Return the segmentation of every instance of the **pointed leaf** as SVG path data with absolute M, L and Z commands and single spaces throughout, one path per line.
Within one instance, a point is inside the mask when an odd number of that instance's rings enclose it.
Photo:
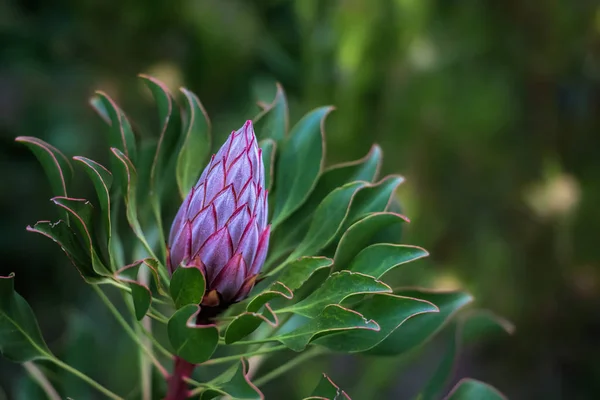
M 395 293 L 402 296 L 425 300 L 437 306 L 440 311 L 437 313 L 427 313 L 410 319 L 403 324 L 391 334 L 382 342 L 370 350 L 368 354 L 393 356 L 404 353 L 421 345 L 429 340 L 433 336 L 461 309 L 473 300 L 472 296 L 467 293 L 458 291 L 452 292 L 437 292 L 412 289 L 408 290 L 401 290 Z
M 242 358 L 239 364 L 232 367 L 216 379 L 207 384 L 208 388 L 200 395 L 200 400 L 209 400 L 218 397 L 225 396 L 230 399 L 237 400 L 263 400 L 264 396 L 261 392 L 249 379 L 249 365 L 247 360 Z
M 341 238 L 337 247 L 334 258 L 334 270 L 347 269 L 352 259 L 364 248 L 371 244 L 373 236 L 379 231 L 384 228 L 395 225 L 401 225 L 409 221 L 403 216 L 398 214 L 383 212 L 385 213 L 373 213 L 358 221 L 351 225 Z
M 343 399 L 350 400 L 350 397 L 333 382 L 327 375 L 323 373 L 323 375 L 317 386 L 313 391 L 310 398 L 322 398 L 332 400 L 341 400 Z
M 439 311 L 437 307 L 428 301 L 409 297 L 399 296 L 391 294 L 376 294 L 371 298 L 367 298 L 353 308 L 360 313 L 366 318 L 374 320 L 379 324 L 381 329 L 378 331 L 366 331 L 368 330 L 342 332 L 320 338 L 315 343 L 334 351 L 345 352 L 360 352 L 368 350 L 380 343 L 397 329 L 411 318 L 418 315 L 426 313 L 435 313 Z
M 340 271 L 330 275 L 323 285 L 306 298 L 292 306 L 276 311 L 279 312 L 291 312 L 309 317 L 316 317 L 327 305 L 340 303 L 345 299 L 353 295 L 371 293 L 391 293 L 392 289 L 384 283 L 370 276 L 355 272 L 345 271 Z
M 174 272 L 171 278 L 170 287 L 170 294 L 177 309 L 190 304 L 200 304 L 205 293 L 206 284 L 204 275 L 199 268 L 193 267 L 189 267 L 179 266 Z
M 343 330 L 366 329 L 376 331 L 380 329 L 378 324 L 374 321 L 365 319 L 361 314 L 338 305 L 334 304 L 328 306 L 316 317 L 300 327 L 284 334 L 273 337 L 272 340 L 277 340 L 292 350 L 297 352 L 301 351 L 314 339 L 319 335 L 331 334 Z
M 102 109 L 104 109 L 110 120 L 109 145 L 111 147 L 117 148 L 127 156 L 132 162 L 136 162 L 136 148 L 135 137 L 130 124 L 122 110 L 117 105 L 107 94 L 101 91 L 96 91 L 96 97 L 91 100 L 92 105 L 97 104 L 101 104 Z
M 262 313 L 254 312 L 246 312 L 239 315 L 233 320 L 231 322 L 228 326 L 225 333 L 225 343 L 230 344 L 240 340 L 252 333 L 264 322 L 269 324 L 273 328 L 278 325 L 278 320 L 276 314 L 274 314 L 267 304 Z
M 290 137 L 283 146 L 278 163 L 276 177 L 276 185 L 277 189 L 272 224 L 275 227 L 287 218 L 304 203 L 314 188 L 323 167 L 325 155 L 324 142 L 324 120 L 328 113 L 332 111 L 332 107 L 322 107 L 311 112 L 296 124 L 290 133 Z
M 185 105 L 186 113 L 184 117 L 185 123 L 183 140 L 177 162 L 176 178 L 182 200 L 186 196 L 196 182 L 207 161 L 211 148 L 211 125 L 207 114 L 197 96 L 185 88 L 180 89 L 186 98 Z
M 170 319 L 168 323 L 167 328 L 169 339 L 176 355 L 191 363 L 201 363 L 209 359 L 214 352 L 217 346 L 219 338 L 218 330 L 215 325 L 197 325 L 195 321 L 200 310 L 200 306 L 190 304 L 179 309 Z
M 278 143 L 282 142 L 287 135 L 289 122 L 287 101 L 285 94 L 281 85 L 277 84 L 277 91 L 273 102 L 266 107 L 253 121 L 255 131 L 258 139 L 260 140 L 267 139 L 271 139 Z
M 353 259 L 348 268 L 348 270 L 359 272 L 379 278 L 392 269 L 400 265 L 428 256 L 428 252 L 420 247 L 407 245 L 398 245 L 385 243 L 383 244 L 375 244 L 365 248 Z
M 79 242 L 75 234 L 67 224 L 63 221 L 52 223 L 48 221 L 39 221 L 33 227 L 29 226 L 25 230 L 41 234 L 49 238 L 58 244 L 76 268 L 84 280 L 89 283 L 98 283 L 105 278 L 96 273 L 92 267 L 91 259 Z
M 114 276 L 116 280 L 126 283 L 130 287 L 136 319 L 139 320 L 143 319 L 151 305 L 152 299 L 152 292 L 147 283 L 142 282 L 138 279 L 139 273 L 139 269 L 143 267 L 148 268 L 154 280 L 160 294 L 163 291 L 161 285 L 154 259 L 144 259 L 137 261 L 118 270 Z
M 265 175 L 265 180 L 264 187 L 266 190 L 270 190 L 272 186 L 274 174 L 274 170 L 276 150 L 276 142 L 271 139 L 265 139 L 259 142 L 259 146 L 262 150 L 262 159 L 264 167 Z
M 365 184 L 362 182 L 355 182 L 343 186 L 331 192 L 322 202 L 316 210 L 309 229 L 305 237 L 288 259 L 295 259 L 302 256 L 312 256 L 328 245 L 339 233 L 346 219 L 354 198 L 360 190 Z
M 77 199 L 62 197 L 54 197 L 52 200 L 55 204 L 64 209 L 69 213 L 71 217 L 70 221 L 77 229 L 81 236 L 92 263 L 92 267 L 97 274 L 102 275 L 106 275 L 110 274 L 110 270 L 102 262 L 96 250 L 96 244 L 93 234 L 92 215 L 93 207 L 90 202 L 84 199 Z
M 35 315 L 25 299 L 15 292 L 14 287 L 14 274 L 10 274 L 8 277 L 0 276 L 0 353 L 9 360 L 20 363 L 38 359 L 50 359 L 52 355 L 45 342 L 40 331 Z
M 446 399 L 449 400 L 506 400 L 506 397 L 496 389 L 490 385 L 470 378 L 466 378 L 457 383 L 457 384 Z
M 25 144 L 34 154 L 42 166 L 51 184 L 53 194 L 56 196 L 67 196 L 67 188 L 73 176 L 73 169 L 67 158 L 57 149 L 53 146 L 35 137 L 19 136 L 14 141 Z

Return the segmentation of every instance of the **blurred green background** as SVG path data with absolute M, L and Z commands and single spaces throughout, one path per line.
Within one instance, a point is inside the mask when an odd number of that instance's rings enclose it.
M 174 92 L 182 84 L 198 94 L 212 119 L 217 142 L 257 111 L 256 99 L 270 100 L 277 80 L 289 96 L 292 122 L 315 106 L 333 103 L 338 109 L 326 120 L 328 162 L 361 158 L 376 141 L 385 152 L 384 173 L 399 172 L 408 179 L 398 192 L 406 213 L 412 221 L 403 242 L 427 247 L 432 257 L 404 271 L 398 282 L 444 288 L 464 287 L 474 294 L 479 303 L 516 323 L 516 335 L 492 340 L 464 351 L 456 374 L 486 380 L 514 399 L 590 399 L 600 392 L 600 240 L 600 133 L 600 4 L 591 0 L 505 0 L 302 0 L 290 1 L 160 0 L 110 2 L 99 0 L 5 0 L 0 3 L 0 214 L 0 274 L 17 273 L 17 290 L 32 304 L 49 345 L 57 354 L 118 391 L 126 390 L 136 364 L 135 350 L 53 242 L 25 231 L 26 226 L 42 219 L 57 219 L 45 175 L 27 149 L 14 143 L 16 135 L 38 136 L 72 155 L 82 155 L 106 161 L 105 126 L 86 103 L 97 88 L 113 96 L 144 132 L 156 132 L 155 108 L 135 75 L 143 71 L 165 81 Z M 304 367 L 264 388 L 268 399 L 300 398 L 310 392 L 323 369 L 356 400 L 375 398 L 405 398 L 427 375 L 427 359 L 406 370 L 401 361 L 347 356 L 329 358 Z M 34 389 L 19 366 L 0 359 L 0 398 L 34 398 Z M 74 399 L 92 398 L 95 394 L 75 381 L 71 385 Z M 79 174 L 76 196 L 93 196 L 91 185 Z

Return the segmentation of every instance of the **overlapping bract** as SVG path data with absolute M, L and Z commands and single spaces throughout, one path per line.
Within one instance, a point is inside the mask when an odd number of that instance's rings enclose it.
M 251 121 L 247 121 L 242 128 L 232 133 L 205 169 L 196 185 L 190 191 L 179 210 L 173 223 L 169 238 L 170 253 L 168 263 L 171 272 L 182 264 L 193 265 L 201 269 L 205 275 L 208 292 L 216 290 L 224 302 L 234 302 L 243 299 L 253 287 L 256 276 L 265 260 L 269 241 L 270 228 L 267 224 L 267 192 L 264 188 L 264 168 Z

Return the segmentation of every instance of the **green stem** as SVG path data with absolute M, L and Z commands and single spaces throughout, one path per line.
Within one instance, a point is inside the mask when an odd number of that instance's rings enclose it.
M 257 386 L 261 386 L 276 378 L 294 368 L 300 364 L 310 359 L 320 355 L 325 351 L 320 348 L 314 348 L 303 353 L 297 357 L 283 364 L 279 367 L 273 370 L 269 373 L 257 379 L 253 383 Z
M 142 331 L 144 335 L 146 335 L 152 342 L 155 348 L 165 355 L 168 359 L 173 359 L 174 355 L 170 352 L 163 346 L 158 341 L 151 333 L 144 329 Z
M 79 378 L 87 383 L 94 388 L 108 397 L 115 400 L 123 400 L 123 398 L 117 395 L 106 388 L 88 376 L 67 364 L 56 358 L 52 356 L 49 360 L 59 367 Z
M 154 356 L 152 352 L 148 349 L 128 323 L 125 320 L 118 310 L 114 306 L 108 298 L 100 288 L 96 285 L 91 285 L 104 303 L 134 342 L 143 350 L 159 371 L 165 378 L 169 375 L 167 371 Z
M 167 320 L 164 316 L 158 315 L 151 311 L 150 310 L 147 314 L 149 317 L 161 323 L 166 324 L 168 323 L 168 318 Z
M 211 365 L 229 362 L 232 361 L 237 361 L 243 357 L 245 358 L 257 355 L 270 353 L 287 349 L 287 347 L 283 345 L 279 345 L 281 346 L 276 346 L 258 350 L 251 352 L 239 354 L 235 355 L 212 359 L 205 362 L 201 365 Z
M 60 396 L 56 390 L 49 381 L 42 371 L 32 362 L 26 362 L 22 364 L 23 366 L 32 378 L 32 379 L 36 381 L 50 400 L 61 400 Z

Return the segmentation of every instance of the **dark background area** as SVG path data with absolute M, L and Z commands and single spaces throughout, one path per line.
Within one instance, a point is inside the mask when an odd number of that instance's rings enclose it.
M 38 220 L 57 219 L 45 175 L 28 149 L 13 142 L 18 135 L 38 136 L 71 155 L 81 155 L 106 161 L 105 127 L 86 102 L 97 88 L 108 92 L 144 131 L 155 129 L 156 118 L 151 99 L 135 76 L 143 71 L 165 81 L 173 91 L 184 85 L 198 94 L 212 119 L 217 142 L 256 113 L 256 99 L 269 100 L 277 80 L 288 94 L 292 122 L 317 105 L 332 104 L 337 108 L 326 123 L 328 162 L 333 163 L 362 157 L 374 141 L 385 149 L 384 173 L 398 172 L 408 178 L 397 193 L 411 222 L 404 241 L 427 248 L 432 257 L 418 263 L 407 279 L 436 288 L 465 288 L 475 295 L 478 304 L 508 318 L 518 327 L 515 335 L 465 350 L 457 374 L 483 378 L 514 399 L 590 399 L 600 392 L 600 238 L 600 156 L 600 4 L 590 0 L 487 1 L 483 0 L 395 0 L 199 1 L 5 0 L 0 3 L 0 239 L 0 274 L 17 273 L 17 289 L 34 308 L 51 349 L 67 360 L 79 359 L 91 374 L 117 391 L 135 365 L 135 352 L 54 243 L 24 229 Z M 320 360 L 267 386 L 267 398 L 300 398 L 317 379 L 315 370 L 327 371 L 355 400 L 369 399 L 369 386 L 382 398 L 402 398 L 402 388 L 421 378 L 418 372 L 402 369 L 399 361 L 347 356 Z M 27 382 L 21 367 L 0 359 L 0 398 L 27 398 Z M 75 192 L 78 197 L 92 196 L 92 186 L 79 173 Z

